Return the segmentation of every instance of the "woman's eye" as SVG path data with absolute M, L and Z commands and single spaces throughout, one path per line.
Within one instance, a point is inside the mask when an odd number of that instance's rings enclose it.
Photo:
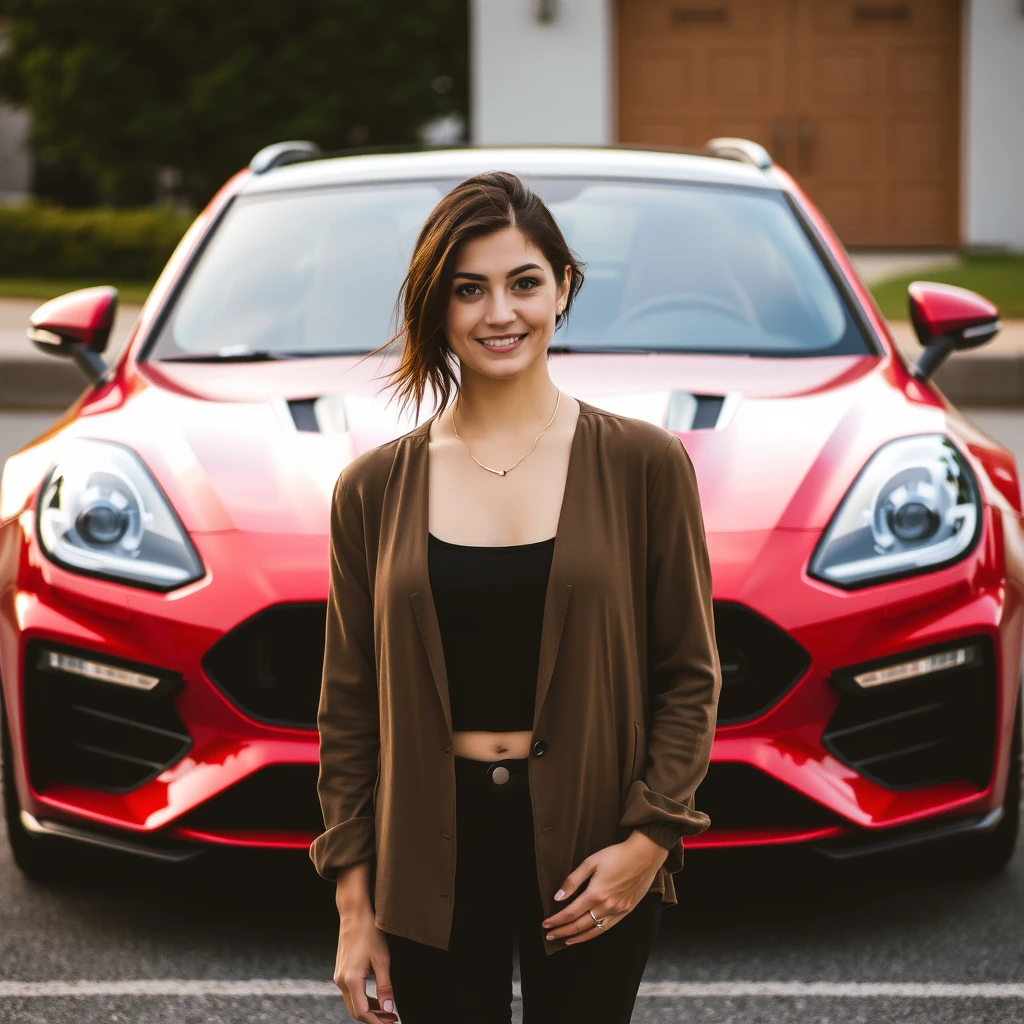
M 459 296 L 466 296 L 471 294 L 465 290 L 479 287 L 474 284 L 467 283 L 456 287 L 455 294 Z
M 539 286 L 539 282 L 536 278 L 528 277 L 517 279 L 516 285 L 525 283 L 530 285 L 532 287 L 524 290 L 532 290 L 533 287 Z

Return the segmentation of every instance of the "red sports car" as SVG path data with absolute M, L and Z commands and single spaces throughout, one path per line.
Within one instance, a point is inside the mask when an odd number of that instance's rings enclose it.
M 37 347 L 77 360 L 90 383 L 56 424 L 6 461 L 0 489 L 0 650 L 4 792 L 9 842 L 22 870 L 41 879 L 61 870 L 73 841 L 173 862 L 219 847 L 306 848 L 323 827 L 316 790 L 319 704 L 327 591 L 329 501 L 338 472 L 352 457 L 417 425 L 399 418 L 382 379 L 396 352 L 363 358 L 386 339 L 407 260 L 424 216 L 454 184 L 483 169 L 517 171 L 545 198 L 587 270 L 585 288 L 551 344 L 551 377 L 570 395 L 678 432 L 697 470 L 713 571 L 716 627 L 724 678 L 712 762 L 696 798 L 713 822 L 688 848 L 804 845 L 836 859 L 953 837 L 970 872 L 993 872 L 1011 857 L 1018 830 L 1021 773 L 1022 495 L 1014 457 L 955 410 L 928 378 L 950 351 L 983 343 L 998 331 L 998 311 L 980 295 L 919 281 L 908 297 L 922 353 L 908 366 L 833 232 L 790 176 L 750 141 L 717 138 L 701 154 L 603 148 L 450 149 L 380 155 L 324 155 L 308 142 L 270 146 L 227 182 L 193 224 L 162 273 L 115 365 L 102 359 L 118 298 L 114 288 L 83 289 L 41 305 L 27 330 Z

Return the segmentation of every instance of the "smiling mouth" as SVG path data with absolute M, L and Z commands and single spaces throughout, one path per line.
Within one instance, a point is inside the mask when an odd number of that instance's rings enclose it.
M 485 347 L 498 349 L 512 346 L 525 338 L 527 334 L 523 334 L 511 335 L 481 339 L 477 339 L 479 343 L 483 344 Z

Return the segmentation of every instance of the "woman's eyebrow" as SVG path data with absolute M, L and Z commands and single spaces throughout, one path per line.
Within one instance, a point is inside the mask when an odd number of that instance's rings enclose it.
M 507 273 L 506 278 L 510 278 L 530 269 L 543 270 L 540 266 L 534 263 L 527 263 L 512 270 Z M 452 278 L 466 278 L 479 281 L 487 281 L 486 275 L 478 274 L 467 272 L 456 272 Z

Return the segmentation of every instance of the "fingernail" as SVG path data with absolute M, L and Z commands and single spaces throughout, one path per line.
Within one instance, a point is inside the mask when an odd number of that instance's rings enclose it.
M 553 940 L 557 937 L 552 934 L 554 933 L 547 933 L 545 937 L 547 941 L 548 940 Z
M 393 1012 L 394 1008 L 394 1002 L 390 999 L 386 999 L 383 1004 L 383 1009 L 387 1012 Z
M 554 897 L 555 900 L 561 900 L 565 897 L 565 893 L 563 889 L 559 889 L 556 893 Z

